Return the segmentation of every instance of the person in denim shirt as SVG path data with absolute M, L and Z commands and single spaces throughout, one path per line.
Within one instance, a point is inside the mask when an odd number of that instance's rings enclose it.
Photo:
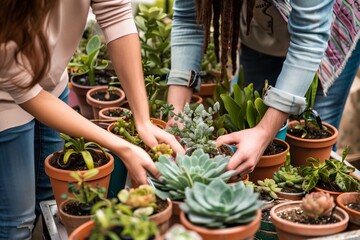
M 217 145 L 236 143 L 237 150 L 230 160 L 228 168 L 236 170 L 238 174 L 245 174 L 251 172 L 254 168 L 263 152 L 290 114 L 299 114 L 306 108 L 306 101 L 304 96 L 311 83 L 328 46 L 334 0 L 313 0 L 309 1 L 299 0 L 291 0 L 290 4 L 291 10 L 288 17 L 288 25 L 289 41 L 285 59 L 275 85 L 268 90 L 263 100 L 269 107 L 264 117 L 256 127 L 222 136 L 217 139 Z M 171 70 L 168 77 L 169 92 L 168 103 L 174 105 L 176 111 L 181 111 L 185 103 L 190 101 L 193 90 L 197 91 L 201 84 L 193 84 L 194 77 L 199 70 L 203 45 L 203 34 L 196 21 L 195 14 L 196 8 L 194 0 L 174 0 L 174 14 L 171 43 L 172 49 Z M 247 3 L 254 1 L 243 1 Z M 192 88 L 187 86 L 196 86 Z

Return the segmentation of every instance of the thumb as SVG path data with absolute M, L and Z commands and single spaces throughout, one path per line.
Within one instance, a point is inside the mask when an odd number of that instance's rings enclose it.
M 220 136 L 216 139 L 216 144 L 218 147 L 225 144 L 232 144 L 237 143 L 235 139 L 235 135 L 234 134 L 236 133 L 230 133 L 232 134 L 228 134 Z

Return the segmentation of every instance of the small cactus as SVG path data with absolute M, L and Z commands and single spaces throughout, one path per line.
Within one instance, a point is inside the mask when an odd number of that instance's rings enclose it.
M 321 192 L 313 192 L 309 194 L 308 194 L 304 197 L 300 206 L 304 213 L 305 214 L 310 217 L 316 219 L 321 216 L 329 216 L 332 212 L 332 211 L 335 206 L 334 200 L 332 196 L 331 197 L 329 193 Z

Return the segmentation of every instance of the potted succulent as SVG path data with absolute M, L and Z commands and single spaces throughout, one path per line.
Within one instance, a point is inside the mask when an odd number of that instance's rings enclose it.
M 304 182 L 304 178 L 301 174 L 300 169 L 301 168 L 292 166 L 291 163 L 290 155 L 288 152 L 287 157 L 284 166 L 280 167 L 280 169 L 274 173 L 273 178 L 279 187 L 281 187 L 281 191 L 278 194 L 278 196 L 285 199 L 294 200 L 300 200 L 305 196 L 305 192 L 302 188 L 303 180 Z
M 347 212 L 349 216 L 349 222 L 348 229 L 351 230 L 359 229 L 360 227 L 360 193 L 358 192 L 345 192 L 347 193 L 342 193 L 336 198 L 336 202 L 338 206 Z
M 90 220 L 92 216 L 91 211 L 91 207 L 98 201 L 104 199 L 104 195 L 107 190 L 103 187 L 99 186 L 93 187 L 87 184 L 86 181 L 97 175 L 100 171 L 96 168 L 95 168 L 83 173 L 79 171 L 75 172 L 71 172 L 70 175 L 77 181 L 76 184 L 69 182 L 68 192 L 72 195 L 70 196 L 65 192 L 61 197 L 67 200 L 62 202 L 58 210 L 59 215 L 61 222 L 65 225 L 68 235 L 70 235 L 74 229 L 78 227 L 82 224 Z
M 125 94 L 123 90 L 119 88 L 110 86 L 111 87 L 105 86 L 96 86 L 88 91 L 86 95 L 86 102 L 92 107 L 92 111 L 94 119 L 99 119 L 99 111 L 104 108 L 113 107 L 117 107 L 121 106 L 124 102 L 125 98 Z
M 305 191 L 309 191 L 313 189 L 317 191 L 323 191 L 328 193 L 335 198 L 343 192 L 360 191 L 360 182 L 358 178 L 351 173 L 355 170 L 353 167 L 346 165 L 345 159 L 349 151 L 349 147 L 346 147 L 342 154 L 342 159 L 341 161 L 334 159 L 327 159 L 321 163 L 319 159 L 311 158 L 306 159 L 310 165 L 302 166 L 301 170 L 301 174 L 304 176 L 304 180 L 302 186 Z
M 112 75 L 104 71 L 108 65 L 108 61 L 98 59 L 100 51 L 104 46 L 101 41 L 101 37 L 98 35 L 93 35 L 88 41 L 85 50 L 87 52 L 80 52 L 79 55 L 74 57 L 72 61 L 68 64 L 68 68 L 71 69 L 71 75 L 70 81 L 72 85 L 72 88 L 76 94 L 78 99 L 81 114 L 88 118 L 93 118 L 91 107 L 87 105 L 86 100 L 86 95 L 87 91 L 97 85 L 107 85 L 111 80 Z
M 171 199 L 173 202 L 173 216 L 171 221 L 174 223 L 179 221 L 178 217 L 180 212 L 179 205 L 185 198 L 185 189 L 188 187 L 192 188 L 195 182 L 201 182 L 205 184 L 208 184 L 216 178 L 220 178 L 227 182 L 234 173 L 234 170 L 225 171 L 230 158 L 229 156 L 217 155 L 216 157 L 212 158 L 201 149 L 198 149 L 193 152 L 191 156 L 177 154 L 176 162 L 172 158 L 161 155 L 158 162 L 154 162 L 161 175 L 159 179 L 151 178 L 152 182 L 156 189 L 157 196 L 163 199 Z
M 163 200 L 155 196 L 155 190 L 152 186 L 148 185 L 141 185 L 137 188 L 125 189 L 121 190 L 118 195 L 119 203 L 123 205 L 120 207 L 131 215 L 137 217 L 148 217 L 152 221 L 156 223 L 160 234 L 163 235 L 167 231 L 169 226 L 169 222 L 172 212 L 172 203 L 169 199 Z
M 317 112 L 313 109 L 318 81 L 317 73 L 310 87 L 306 94 L 307 106 L 304 112 L 293 117 L 297 120 L 289 121 L 286 139 L 290 146 L 290 153 L 292 157 L 292 166 L 299 166 L 307 164 L 306 159 L 310 157 L 317 158 L 322 162 L 330 157 L 330 155 L 333 145 L 337 142 L 338 131 L 335 127 L 327 123 L 321 121 L 321 119 Z
M 243 89 L 240 88 L 239 84 L 233 84 L 233 94 L 224 93 L 220 95 L 224 105 L 225 112 L 224 114 L 226 119 L 224 122 L 224 127 L 230 132 L 238 131 L 249 128 L 255 127 L 260 121 L 264 115 L 268 107 L 264 104 L 263 100 L 258 92 L 254 90 L 253 83 L 251 83 Z M 249 174 L 250 180 L 255 181 L 267 178 L 272 178 L 274 172 L 278 170 L 283 165 L 286 160 L 286 154 L 289 150 L 289 145 L 283 140 L 275 138 L 269 145 L 264 152 L 256 166 L 253 172 Z
M 120 118 L 130 118 L 132 114 L 131 110 L 127 109 L 129 108 L 117 107 L 105 107 L 107 108 L 102 108 L 99 112 L 99 119 L 102 120 L 109 120 L 114 122 L 118 120 Z
M 203 104 L 198 105 L 195 110 L 191 109 L 189 103 L 185 104 L 183 113 L 179 112 L 179 113 L 170 112 L 170 116 L 174 117 L 175 121 L 179 121 L 179 123 L 183 126 L 179 127 L 178 123 L 175 123 L 173 127 L 167 129 L 167 131 L 176 136 L 180 138 L 180 143 L 188 149 L 186 154 L 189 154 L 196 149 L 203 149 L 203 151 L 213 157 L 220 154 L 232 155 L 233 151 L 228 145 L 224 145 L 219 148 L 216 145 L 215 140 L 218 134 L 214 134 L 215 130 L 213 123 L 213 115 L 218 112 L 220 106 L 217 101 L 212 107 L 210 107 L 206 110 Z
M 73 138 L 65 134 L 60 133 L 61 138 L 65 140 L 64 149 L 48 156 L 45 160 L 45 173 L 49 176 L 57 206 L 59 207 L 64 200 L 60 196 L 68 190 L 68 182 L 73 182 L 77 181 L 70 176 L 70 172 L 79 171 L 82 173 L 94 168 L 99 168 L 99 173 L 86 181 L 93 186 L 99 185 L 108 189 L 110 179 L 110 175 L 114 168 L 114 159 L 112 155 L 106 152 L 102 146 L 94 142 L 86 142 L 83 137 Z
M 275 225 L 279 240 L 295 239 L 294 240 L 331 235 L 344 231 L 346 229 L 349 219 L 348 215 L 343 209 L 335 207 L 334 198 L 327 193 L 321 192 L 313 192 L 308 194 L 300 201 L 291 201 L 279 204 L 273 207 L 270 212 L 273 224 Z
M 253 188 L 245 186 L 243 182 L 238 182 L 231 185 L 226 184 L 222 179 L 216 179 L 207 185 L 200 182 L 195 182 L 193 188 L 187 188 L 185 192 L 186 196 L 184 202 L 180 206 L 182 211 L 180 217 L 181 222 L 185 227 L 198 233 L 205 239 L 213 240 L 218 239 L 249 239 L 253 238 L 260 225 L 261 211 L 260 209 L 264 202 L 258 199 L 258 193 L 253 192 Z
M 198 234 L 196 232 L 185 229 L 182 225 L 178 224 L 174 224 L 166 233 L 164 236 L 164 239 L 167 240 L 176 240 L 174 239 L 183 240 L 202 240 L 201 236 Z

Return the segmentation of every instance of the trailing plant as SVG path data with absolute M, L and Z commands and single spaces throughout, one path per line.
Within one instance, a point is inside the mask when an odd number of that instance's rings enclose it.
M 101 43 L 101 39 L 99 35 L 93 35 L 87 43 L 86 48 L 86 53 L 80 53 L 80 55 L 74 58 L 73 61 L 68 64 L 68 67 L 72 70 L 71 74 L 75 76 L 80 75 L 88 74 L 90 82 L 90 86 L 94 86 L 96 84 L 95 77 L 95 70 L 101 70 L 105 69 L 108 65 L 108 61 L 104 59 L 100 60 L 98 58 L 99 52 L 100 54 L 100 49 L 105 46 Z
M 301 173 L 304 177 L 304 181 L 302 185 L 303 190 L 308 191 L 312 190 L 320 182 L 325 185 L 330 186 L 333 184 L 342 192 L 360 191 L 360 181 L 355 177 L 350 174 L 355 170 L 353 167 L 346 165 L 345 160 L 347 155 L 349 151 L 349 147 L 347 146 L 342 153 L 342 157 L 341 161 L 334 159 L 327 159 L 321 163 L 319 159 L 309 158 L 306 161 L 310 164 L 301 168 Z
M 91 178 L 97 175 L 100 171 L 96 168 L 87 171 L 83 173 L 79 171 L 69 173 L 77 182 L 75 185 L 72 181 L 68 183 L 68 192 L 73 195 L 69 195 L 66 193 L 62 194 L 61 197 L 62 198 L 75 201 L 83 211 L 90 212 L 91 208 L 95 203 L 95 202 L 99 201 L 105 197 L 106 189 L 107 188 L 99 186 L 93 187 L 86 182 Z
M 211 159 L 202 149 L 196 149 L 191 156 L 177 154 L 177 161 L 175 161 L 171 158 L 161 155 L 158 162 L 155 162 L 156 167 L 161 174 L 160 181 L 152 177 L 152 181 L 156 189 L 156 195 L 162 199 L 181 200 L 185 199 L 185 190 L 187 187 L 192 188 L 195 182 L 200 182 L 206 184 L 208 184 L 216 178 L 222 178 L 226 183 L 235 172 L 235 170 L 226 170 L 230 157 L 219 155 Z
M 149 216 L 154 213 L 155 209 L 157 208 L 156 201 L 155 189 L 149 185 L 141 185 L 137 188 L 125 189 L 121 190 L 118 194 L 118 198 L 121 204 L 123 204 L 122 209 L 129 208 L 125 210 L 128 212 L 132 212 L 132 216 L 138 217 L 145 216 Z
M 255 219 L 257 212 L 265 202 L 258 200 L 258 193 L 254 192 L 253 187 L 246 187 L 242 181 L 230 185 L 226 184 L 222 179 L 216 179 L 207 185 L 200 182 L 195 182 L 193 188 L 187 188 L 185 192 L 186 197 L 185 198 L 184 203 L 180 204 L 180 207 L 188 217 L 189 221 L 196 225 L 199 225 L 208 228 L 223 228 L 250 223 Z
M 309 194 L 306 194 L 304 198 L 303 198 L 300 206 L 303 211 L 303 213 L 309 217 L 316 219 L 317 219 L 321 216 L 330 216 L 332 213 L 335 206 L 334 200 L 332 196 L 331 197 L 329 193 L 321 192 L 313 192 Z
M 300 168 L 292 166 L 291 164 L 290 153 L 288 152 L 286 156 L 286 160 L 283 167 L 282 165 L 279 170 L 273 174 L 273 178 L 279 187 L 284 188 L 293 188 L 297 190 L 302 191 L 302 186 L 304 179 L 302 175 L 300 173 Z
M 144 76 L 153 75 L 158 76 L 162 79 L 169 71 L 170 63 L 171 59 L 170 52 L 171 49 L 170 44 L 171 22 L 166 13 L 164 13 L 162 8 L 156 7 L 149 7 L 149 8 L 142 4 L 138 4 L 139 12 L 135 17 L 135 21 L 136 25 L 139 30 L 140 41 L 141 45 L 142 64 L 143 66 Z
M 267 179 L 257 181 L 257 184 L 255 184 L 251 181 L 245 181 L 245 185 L 248 186 L 250 186 L 254 188 L 254 190 L 260 194 L 260 199 L 264 200 L 269 201 L 273 200 L 278 199 L 277 192 L 278 194 L 281 190 L 281 189 L 276 183 L 273 179 L 271 179 L 265 178 Z
M 64 155 L 63 160 L 62 158 L 63 163 L 61 163 L 58 159 L 58 163 L 60 166 L 67 165 L 70 159 L 70 156 L 75 155 L 81 155 L 88 169 L 93 169 L 94 167 L 94 161 L 90 151 L 94 151 L 93 147 L 97 148 L 102 151 L 103 154 L 106 159 L 107 157 L 106 153 L 104 149 L 104 148 L 97 143 L 95 142 L 85 142 L 84 138 L 82 137 L 77 138 L 73 138 L 63 133 L 60 133 L 60 136 L 65 142 L 63 151 Z
M 195 110 L 191 109 L 189 103 L 185 104 L 184 109 L 184 113 L 179 112 L 177 114 L 171 111 L 169 116 L 174 117 L 174 121 L 179 121 L 183 126 L 180 128 L 176 122 L 173 127 L 167 129 L 167 131 L 176 136 L 180 137 L 180 143 L 189 148 L 199 149 L 203 149 L 204 153 L 215 153 L 214 156 L 218 151 L 215 141 L 216 135 L 214 136 L 213 115 L 217 113 L 219 109 L 219 103 L 217 102 L 211 107 L 206 110 L 203 104 L 198 105 Z

